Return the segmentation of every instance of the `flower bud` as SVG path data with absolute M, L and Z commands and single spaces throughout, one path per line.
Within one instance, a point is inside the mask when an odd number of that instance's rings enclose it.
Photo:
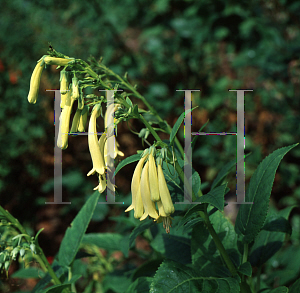
M 38 96 L 40 81 L 43 69 L 44 69 L 44 60 L 43 58 L 39 60 L 32 74 L 30 82 L 30 88 L 28 96 L 28 102 L 34 104 L 35 104 Z
M 78 100 L 79 96 L 80 96 L 79 92 L 78 79 L 75 75 L 72 79 L 72 97 L 74 100 Z
M 84 106 L 82 111 L 81 112 L 80 118 L 79 120 L 78 131 L 81 132 L 85 132 L 85 128 L 87 120 L 89 107 L 87 106 L 88 105 Z
M 76 58 L 59 58 L 55 57 L 47 56 L 44 59 L 44 60 L 47 65 L 51 65 L 64 66 L 68 65 L 70 61 L 71 62 L 74 63 L 75 59 Z
M 68 92 L 69 88 L 68 79 L 68 71 L 64 70 L 63 69 L 60 73 L 60 92 L 63 96 L 64 95 Z

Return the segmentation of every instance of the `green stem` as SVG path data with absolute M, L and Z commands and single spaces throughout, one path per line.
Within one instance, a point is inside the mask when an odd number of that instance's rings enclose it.
M 149 130 L 152 135 L 153 135 L 156 140 L 162 142 L 162 140 L 161 139 L 153 128 L 144 117 L 143 117 L 140 113 L 139 118 L 145 125 Z
M 244 248 L 243 257 L 242 263 L 243 263 L 247 262 L 248 258 L 248 253 L 249 249 L 248 244 L 244 244 Z
M 248 244 L 244 244 L 244 248 L 243 255 L 242 263 L 243 263 L 247 262 L 248 258 L 248 254 L 249 248 Z M 242 281 L 246 280 L 245 279 L 245 275 L 242 275 Z
M 11 222 L 22 234 L 24 234 L 28 235 L 28 233 L 26 231 L 16 218 L 15 218 L 7 211 L 1 206 L 0 207 L 0 213 L 8 219 L 10 223 Z
M 175 168 L 181 180 L 185 185 L 187 187 L 188 193 L 192 195 L 192 200 L 195 200 L 196 197 L 193 191 L 191 186 L 189 184 L 184 172 L 177 161 L 175 161 Z M 161 138 L 160 138 L 156 132 L 152 127 L 141 114 L 140 117 L 141 120 L 149 130 L 156 140 L 162 142 Z M 201 189 L 199 192 L 202 194 Z
M 259 266 L 258 271 L 257 269 L 257 273 L 256 288 L 257 293 L 260 289 L 260 280 L 262 268 L 262 266 Z
M 209 217 L 206 210 L 203 213 L 202 211 L 202 216 L 204 213 L 204 219 L 207 227 L 217 247 L 227 266 L 229 270 L 233 276 L 237 275 L 237 272 L 235 267 L 228 255 L 223 245 L 218 236 L 209 219 Z
M 43 264 L 46 268 L 46 272 L 47 270 L 50 276 L 51 276 L 53 280 L 55 285 L 61 284 L 61 282 L 56 275 L 44 254 L 41 248 L 37 244 L 36 249 L 37 255 L 38 255 L 41 261 L 40 263 L 44 263 Z
M 136 98 L 140 99 L 154 115 L 158 120 L 160 122 L 165 122 L 167 126 L 168 134 L 170 134 L 172 130 L 171 126 L 164 120 L 163 120 L 157 112 L 155 108 L 146 100 L 144 96 L 143 96 L 128 82 L 118 75 L 114 73 L 114 72 L 103 65 L 101 65 L 103 69 L 109 73 L 111 75 L 118 79 L 121 85 L 122 84 L 123 85 L 134 94 Z M 184 152 L 183 148 L 180 143 L 177 137 L 175 137 L 175 142 L 183 158 L 184 158 Z

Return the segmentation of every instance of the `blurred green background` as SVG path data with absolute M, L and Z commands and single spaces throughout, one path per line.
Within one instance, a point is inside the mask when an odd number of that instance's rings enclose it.
M 274 150 L 300 141 L 300 2 L 295 0 L 261 1 L 207 1 L 130 0 L 88 1 L 34 1 L 1 1 L 0 25 L 0 203 L 32 231 L 45 227 L 45 231 L 40 237 L 42 246 L 49 255 L 55 254 L 65 229 L 97 184 L 96 178 L 85 178 L 91 166 L 86 137 L 70 137 L 68 149 L 63 152 L 63 188 L 64 200 L 73 202 L 70 206 L 45 206 L 44 201 L 53 201 L 54 94 L 45 89 L 59 89 L 59 70 L 49 67 L 43 73 L 38 101 L 34 106 L 27 102 L 31 74 L 36 63 L 48 50 L 48 41 L 58 51 L 72 57 L 86 59 L 91 55 L 97 58 L 104 57 L 103 63 L 122 76 L 127 71 L 130 82 L 138 85 L 139 90 L 172 126 L 184 109 L 184 95 L 175 89 L 201 89 L 201 93 L 193 94 L 193 106 L 199 106 L 193 113 L 192 131 L 197 131 L 209 118 L 209 123 L 203 131 L 209 132 L 236 131 L 236 94 L 227 89 L 254 89 L 245 95 L 245 153 L 253 152 L 246 160 L 246 182 L 262 159 Z M 236 156 L 236 137 L 201 136 L 198 140 L 193 153 L 193 166 L 200 174 L 205 192 L 221 167 Z M 286 155 L 276 175 L 272 196 L 273 201 L 279 208 L 300 202 L 300 148 L 296 147 Z M 110 231 L 114 227 L 107 217 L 123 214 L 125 207 L 99 206 L 91 229 L 97 231 Z M 138 138 L 130 132 L 125 124 L 118 127 L 118 140 L 125 157 L 134 154 L 143 147 Z M 132 164 L 119 173 L 116 183 L 122 201 L 129 202 L 130 182 L 134 168 Z M 235 171 L 228 179 L 231 195 L 235 195 Z M 143 126 L 134 121 L 132 125 L 138 130 Z M 179 134 L 183 142 L 183 128 Z

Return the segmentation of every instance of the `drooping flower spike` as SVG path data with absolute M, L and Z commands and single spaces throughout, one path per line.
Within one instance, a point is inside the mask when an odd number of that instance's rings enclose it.
M 133 209 L 134 209 L 134 217 L 138 219 L 141 218 L 144 212 L 144 208 L 141 195 L 140 183 L 141 179 L 141 175 L 144 163 L 148 156 L 148 150 L 149 149 L 145 150 L 134 171 L 131 184 L 132 200 L 132 204 L 124 211 L 127 212 Z
M 93 166 L 92 170 L 86 175 L 89 176 L 95 173 L 96 172 L 99 174 L 104 174 L 105 172 L 104 154 L 102 153 L 101 152 L 100 147 L 98 142 L 96 126 L 96 119 L 100 116 L 101 110 L 101 106 L 102 105 L 98 104 L 94 106 L 94 107 L 91 114 L 88 131 L 88 143 L 91 156 L 92 160 Z

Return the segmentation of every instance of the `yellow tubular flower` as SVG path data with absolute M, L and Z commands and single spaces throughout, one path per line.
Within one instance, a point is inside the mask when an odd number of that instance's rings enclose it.
M 159 200 L 158 202 L 157 200 L 157 205 L 159 213 L 160 218 L 161 217 L 165 217 L 167 216 L 164 210 L 161 200 Z
M 47 65 L 51 65 L 64 66 L 68 65 L 69 62 L 74 62 L 75 60 L 75 58 L 59 58 L 48 56 L 47 55 L 44 59 L 44 60 Z
M 131 184 L 132 200 L 132 204 L 124 211 L 127 212 L 133 209 L 134 209 L 134 217 L 137 218 L 143 217 L 142 216 L 144 212 L 144 208 L 141 196 L 140 184 L 141 178 L 142 169 L 145 161 L 147 159 L 148 155 L 147 153 L 144 153 L 144 155 L 139 161 L 134 171 Z
M 60 107 L 63 109 L 65 105 L 67 100 L 71 98 L 71 91 L 66 91 L 68 92 L 64 95 L 61 95 L 61 100 Z
M 75 115 L 74 115 L 71 128 L 70 133 L 73 133 L 78 131 L 79 120 L 81 115 L 81 111 L 83 110 L 77 109 Z
M 68 84 L 68 72 L 64 70 L 63 69 L 60 73 L 60 92 L 63 96 L 64 95 L 68 92 L 69 87 Z
M 85 132 L 85 128 L 87 120 L 89 107 L 87 106 L 88 105 L 84 106 L 80 116 L 78 128 L 79 133 L 80 132 Z
M 65 149 L 68 147 L 68 138 L 69 128 L 70 118 L 72 107 L 74 100 L 71 96 L 67 95 L 66 103 L 62 111 L 59 120 L 60 118 L 59 130 L 57 144 L 57 146 L 64 150 Z
M 80 96 L 79 92 L 78 79 L 77 77 L 73 77 L 72 80 L 72 95 L 73 99 L 78 100 L 78 99 Z
M 161 161 L 160 161 L 157 167 L 158 174 L 159 190 L 161 201 L 163 205 L 164 210 L 167 216 L 168 216 L 174 212 L 175 210 L 172 201 L 167 185 L 163 172 L 161 164 Z
M 98 142 L 99 144 L 101 154 L 102 154 L 105 165 L 106 165 L 106 159 L 104 155 L 104 150 L 106 145 L 107 139 L 106 133 L 104 133 L 106 132 L 102 133 L 101 137 L 100 137 Z
M 99 104 L 94 106 L 90 119 L 88 131 L 88 143 L 91 156 L 93 164 L 93 169 L 86 175 L 89 176 L 95 173 L 96 172 L 100 174 L 104 174 L 105 170 L 104 158 L 102 152 L 101 154 L 100 148 L 97 137 L 96 122 L 97 117 L 99 117 L 101 112 L 101 110 L 100 112 L 101 107 Z
M 110 104 L 112 105 L 109 105 L 106 112 L 105 113 L 104 122 L 105 120 L 105 129 L 107 129 L 108 125 L 108 115 L 113 115 L 113 114 L 117 109 L 120 105 L 119 104 L 113 105 L 115 104 Z M 115 141 L 114 150 L 114 157 L 115 159 L 118 155 L 120 156 L 124 156 L 124 153 L 118 149 L 119 145 L 119 144 L 116 139 Z M 104 155 L 106 159 L 107 156 L 107 149 L 105 146 L 105 151 Z M 114 122 L 115 124 L 116 120 L 114 117 Z
M 99 184 L 98 186 L 94 188 L 94 190 L 98 190 L 99 193 L 103 193 L 106 188 L 107 184 L 106 179 L 106 175 L 104 174 L 99 174 Z
M 108 113 L 109 115 L 113 115 L 113 114 L 117 109 L 120 105 L 118 104 L 112 104 L 107 107 L 107 111 L 105 113 L 105 119 L 104 117 L 105 124 L 105 128 L 107 128 L 108 124 Z M 115 117 L 114 119 L 114 123 L 116 121 Z
M 28 96 L 28 102 L 32 104 L 35 104 L 38 96 L 40 81 L 43 69 L 44 69 L 44 59 L 42 58 L 36 65 L 31 77 L 30 84 L 30 88 Z
M 154 202 L 160 201 L 159 186 L 157 174 L 157 170 L 154 157 L 153 155 L 155 152 L 155 148 L 153 147 L 152 146 L 150 150 L 149 161 L 149 180 L 150 188 L 151 200 Z
M 155 207 L 155 203 L 151 200 L 150 195 L 149 176 L 149 162 L 148 160 L 143 169 L 141 177 L 141 181 L 140 185 L 141 191 L 141 195 L 145 211 L 140 220 L 141 221 L 147 218 L 148 215 L 156 220 L 159 216 L 158 215 Z

